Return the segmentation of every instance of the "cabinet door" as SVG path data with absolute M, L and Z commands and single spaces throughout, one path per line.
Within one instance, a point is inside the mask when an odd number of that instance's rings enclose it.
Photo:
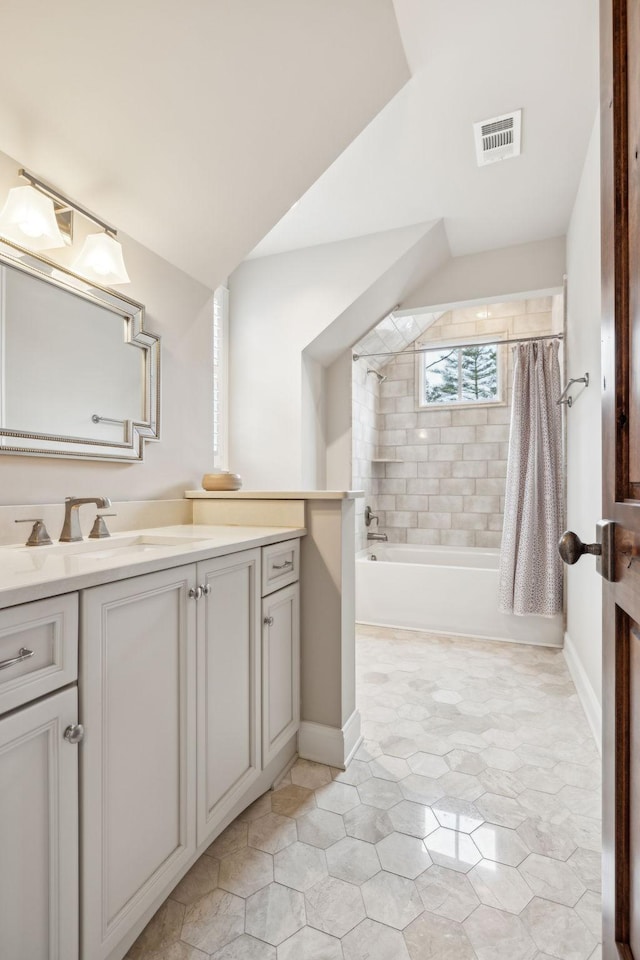
M 144 912 L 166 892 L 195 849 L 195 799 L 192 793 L 195 775 L 195 636 L 196 602 L 188 595 L 195 587 L 195 564 L 91 588 L 82 594 L 81 621 L 81 713 L 86 732 L 81 755 L 82 837 L 83 956 L 89 960 L 104 959 Z
M 263 767 L 268 764 L 299 728 L 300 701 L 299 610 L 299 584 L 295 583 L 263 599 Z
M 250 550 L 198 564 L 198 583 L 204 589 L 198 608 L 198 845 L 207 838 L 259 774 L 260 770 L 260 632 L 259 627 L 260 605 L 260 550 Z
M 0 958 L 8 960 L 78 960 L 78 747 L 63 740 L 64 729 L 70 724 L 77 723 L 77 689 L 72 688 L 50 696 L 0 720 Z

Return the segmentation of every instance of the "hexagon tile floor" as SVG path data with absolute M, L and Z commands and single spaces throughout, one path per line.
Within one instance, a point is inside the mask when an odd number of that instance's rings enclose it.
M 600 959 L 600 760 L 560 651 L 365 627 L 358 629 L 358 699 L 365 740 L 346 772 L 299 760 L 275 791 L 265 794 L 228 827 L 187 874 L 129 951 L 128 960 L 401 960 L 590 960 Z

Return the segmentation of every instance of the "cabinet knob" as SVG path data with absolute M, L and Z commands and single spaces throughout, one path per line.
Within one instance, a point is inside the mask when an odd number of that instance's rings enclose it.
M 72 744 L 78 744 L 84 739 L 84 728 L 82 724 L 70 724 L 65 730 L 63 736 L 66 741 Z
M 263 623 L 268 626 L 269 626 L 273 625 L 274 621 L 274 620 L 273 616 L 266 616 L 268 617 L 264 617 Z
M 204 584 L 199 587 L 201 591 L 201 595 L 205 596 L 209 596 L 211 594 L 212 590 L 211 584 Z
M 198 600 L 202 597 L 202 587 L 198 586 L 195 588 L 190 588 L 187 596 L 191 599 Z

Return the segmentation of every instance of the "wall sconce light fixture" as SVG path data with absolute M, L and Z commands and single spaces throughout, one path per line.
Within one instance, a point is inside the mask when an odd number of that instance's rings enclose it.
M 53 200 L 36 189 L 32 186 L 21 186 L 10 189 L 6 202 L 0 214 L 0 234 L 17 243 L 35 251 L 64 247 L 65 241 L 57 222 Z
M 86 208 L 71 200 L 51 185 L 21 168 L 18 175 L 29 182 L 29 186 L 12 188 L 0 216 L 0 234 L 10 240 L 34 251 L 58 248 L 73 243 L 73 211 L 101 228 L 101 233 L 87 235 L 81 251 L 72 268 L 88 280 L 107 286 L 131 282 L 124 263 L 122 247 L 117 238 L 117 231 Z

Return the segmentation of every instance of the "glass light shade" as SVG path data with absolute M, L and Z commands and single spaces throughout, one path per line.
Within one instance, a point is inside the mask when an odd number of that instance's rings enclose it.
M 0 214 L 0 234 L 10 240 L 34 251 L 64 247 L 65 242 L 57 223 L 52 199 L 30 186 L 21 186 L 10 189 L 6 202 Z
M 74 264 L 73 269 L 87 279 L 92 280 L 104 286 L 131 282 L 124 263 L 121 244 L 114 238 L 105 233 L 87 235 L 81 252 Z

